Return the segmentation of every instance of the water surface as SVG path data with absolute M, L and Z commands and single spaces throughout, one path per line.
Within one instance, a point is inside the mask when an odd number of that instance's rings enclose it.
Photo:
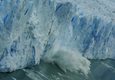
M 61 70 L 56 64 L 51 64 L 42 62 L 38 65 L 28 68 L 20 70 L 15 71 L 10 73 L 0 73 L 0 80 L 115 80 L 115 60 L 112 60 L 109 59 L 105 60 L 90 60 L 91 62 L 91 71 L 88 76 L 89 77 L 85 77 L 83 74 L 79 73 L 74 73 L 67 71 L 66 73 Z

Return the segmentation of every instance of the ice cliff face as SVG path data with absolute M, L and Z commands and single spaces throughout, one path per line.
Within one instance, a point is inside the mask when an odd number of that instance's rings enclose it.
M 33 65 L 39 63 L 40 55 L 39 41 L 36 40 L 38 39 L 34 37 L 34 32 L 33 34 L 34 25 L 33 28 L 30 22 L 29 24 L 29 20 L 28 20 L 31 14 L 33 5 L 33 1 L 23 0 L 1 0 L 0 3 L 0 72 L 11 71 L 16 70 L 14 69 L 19 69 L 28 66 Z
M 38 31 L 38 36 L 41 36 L 44 40 L 41 41 L 45 41 L 50 40 L 47 42 L 49 42 L 47 46 L 46 44 L 46 47 L 51 45 L 52 42 L 50 41 L 53 41 L 67 47 L 67 46 L 73 49 L 78 49 L 85 57 L 99 59 L 112 58 L 114 59 L 115 58 L 114 51 L 114 30 L 115 22 L 114 24 L 115 19 L 115 15 L 114 11 L 115 7 L 114 8 L 115 1 L 111 0 L 110 1 L 98 0 L 93 1 L 89 0 L 88 1 L 82 0 L 62 0 L 64 1 L 58 0 L 54 1 L 54 0 L 50 1 L 52 0 L 45 1 L 47 0 L 42 0 L 44 1 L 40 1 L 36 2 L 35 8 L 33 10 L 35 11 L 33 11 L 31 19 L 34 20 L 31 22 L 35 25 L 37 25 L 38 22 L 40 24 L 38 25 L 43 27 L 37 27 L 36 31 Z
M 110 58 L 115 59 L 115 49 L 114 51 L 115 45 L 115 9 L 114 4 L 115 6 L 115 1 L 113 0 L 82 0 L 0 0 L 0 70 L 1 72 L 10 71 L 39 63 L 41 57 L 42 57 L 45 53 L 46 55 L 48 50 L 52 49 L 52 46 L 58 44 L 58 45 L 66 47 L 72 50 L 78 50 L 84 56 L 88 58 L 97 59 L 101 59 Z

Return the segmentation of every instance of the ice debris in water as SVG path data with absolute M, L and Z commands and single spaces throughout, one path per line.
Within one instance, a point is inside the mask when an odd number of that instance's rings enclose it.
M 88 60 L 84 57 L 77 51 L 71 50 L 58 45 L 54 45 L 56 46 L 53 46 L 53 48 L 47 51 L 43 57 L 43 59 L 45 62 L 54 63 L 56 64 L 65 72 L 68 70 L 72 72 L 78 73 L 79 71 L 85 75 L 86 77 L 90 71 L 90 61 Z

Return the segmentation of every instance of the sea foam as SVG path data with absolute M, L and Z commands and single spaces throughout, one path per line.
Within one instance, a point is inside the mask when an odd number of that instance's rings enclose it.
M 87 76 L 90 71 L 90 61 L 81 55 L 80 52 L 68 49 L 64 47 L 57 45 L 59 46 L 54 46 L 53 48 L 48 51 L 47 52 L 43 57 L 43 59 L 45 62 L 54 63 L 55 63 L 65 72 L 68 70 L 72 72 L 80 72 Z

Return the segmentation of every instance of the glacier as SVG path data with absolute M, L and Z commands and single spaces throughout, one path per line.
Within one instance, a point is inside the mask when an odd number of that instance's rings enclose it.
M 37 64 L 39 64 L 41 58 L 42 59 L 45 55 L 49 54 L 48 52 L 54 48 L 54 45 L 59 45 L 60 49 L 64 47 L 72 51 L 79 51 L 83 58 L 94 59 L 106 59 L 108 58 L 115 59 L 114 49 L 115 47 L 115 42 L 114 44 L 115 38 L 115 1 L 113 0 L 81 0 L 0 0 L 0 72 L 6 72 L 13 71 L 17 69 L 21 69 L 25 67 L 30 66 Z

